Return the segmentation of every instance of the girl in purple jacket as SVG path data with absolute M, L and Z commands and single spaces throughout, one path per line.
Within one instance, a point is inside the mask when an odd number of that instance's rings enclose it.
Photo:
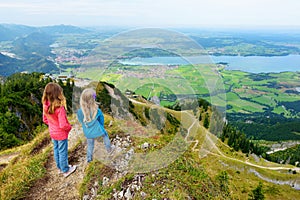
M 68 135 L 72 127 L 68 121 L 66 113 L 66 99 L 63 93 L 63 89 L 56 83 L 50 82 L 45 87 L 42 99 L 43 107 L 43 122 L 48 125 L 49 129 L 50 136 L 53 143 L 54 157 L 57 167 L 60 171 L 60 173 L 63 173 L 64 177 L 68 176 L 76 170 L 76 165 L 72 166 L 68 164 Z

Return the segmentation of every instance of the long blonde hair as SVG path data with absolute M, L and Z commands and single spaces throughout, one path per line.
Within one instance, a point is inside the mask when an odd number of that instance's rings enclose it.
M 86 89 L 84 89 L 81 95 L 80 100 L 80 106 L 83 112 L 84 117 L 83 121 L 86 122 L 88 122 L 95 118 L 98 110 L 98 104 L 95 99 L 96 99 L 96 93 L 94 89 L 88 88 Z
M 59 84 L 53 82 L 49 82 L 45 87 L 42 98 L 42 102 L 44 105 L 47 101 L 51 104 L 50 105 L 47 111 L 49 114 L 53 114 L 56 108 L 63 106 L 64 106 L 67 111 L 66 100 L 66 99 L 63 93 L 63 89 L 62 88 Z

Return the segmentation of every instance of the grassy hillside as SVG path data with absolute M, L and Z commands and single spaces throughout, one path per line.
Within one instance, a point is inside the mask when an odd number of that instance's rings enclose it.
M 237 152 L 223 143 L 214 135 L 202 126 L 203 122 L 196 118 L 192 111 L 176 111 L 160 107 L 146 101 L 129 100 L 118 91 L 103 83 L 98 83 L 98 93 L 106 89 L 106 96 L 111 96 L 111 100 L 115 106 L 123 104 L 126 100 L 130 102 L 127 110 L 122 108 L 123 117 L 118 118 L 113 109 L 107 111 L 112 114 L 105 114 L 105 125 L 115 150 L 112 156 L 107 157 L 102 142 L 97 142 L 94 155 L 95 160 L 87 165 L 85 161 L 85 148 L 86 144 L 79 126 L 73 115 L 69 117 L 74 128 L 68 139 L 71 147 L 69 157 L 70 162 L 79 166 L 76 172 L 66 179 L 61 177 L 57 172 L 53 159 L 50 140 L 47 131 L 40 134 L 30 143 L 18 148 L 4 151 L 0 153 L 0 163 L 2 167 L 0 174 L 0 199 L 42 199 L 46 197 L 52 199 L 80 199 L 84 198 L 103 199 L 127 198 L 136 199 L 247 199 L 254 195 L 257 191 L 268 199 L 296 199 L 300 197 L 300 192 L 294 188 L 300 189 L 300 169 L 289 165 L 268 162 L 254 155 L 247 156 L 241 152 Z M 1 162 L 11 155 L 15 157 L 6 164 Z M 207 107 L 207 113 L 211 115 L 211 109 Z M 198 108 L 200 114 L 202 108 Z
M 1 152 L 0 157 L 0 164 L 5 168 L 0 171 L 0 199 L 21 199 L 28 190 L 33 184 L 37 180 L 45 175 L 46 171 L 45 165 L 49 157 L 51 151 L 51 147 L 49 146 L 50 140 L 49 135 L 42 131 L 33 141 L 21 147 L 14 150 L 7 151 Z M 11 154 L 15 155 L 13 159 L 8 163 L 1 163 L 2 159 L 7 154 Z
M 135 163 L 135 156 L 128 165 L 130 166 L 125 172 L 113 169 L 99 161 L 94 161 L 88 166 L 84 180 L 80 185 L 80 196 L 93 196 L 92 190 L 98 191 L 95 195 L 96 199 L 112 199 L 118 196 L 121 197 L 131 196 L 135 199 L 202 199 L 246 199 L 252 195 L 252 190 L 256 189 L 261 181 L 263 193 L 267 199 L 294 199 L 300 197 L 300 192 L 287 185 L 277 185 L 268 181 L 278 182 L 290 180 L 295 183 L 299 178 L 299 173 L 293 174 L 291 169 L 295 167 L 287 165 L 280 165 L 273 163 L 267 162 L 254 156 L 248 157 L 240 152 L 236 152 L 223 143 L 199 124 L 192 125 L 196 131 L 185 140 L 188 148 L 184 152 L 166 166 L 150 171 L 135 173 L 132 170 L 132 163 Z M 141 153 L 152 154 L 162 149 L 176 137 L 174 134 L 167 134 L 159 131 L 147 137 L 141 137 L 142 131 L 138 132 L 140 125 L 136 124 L 129 128 L 127 123 L 121 120 L 114 120 L 114 123 L 107 129 L 116 141 L 114 135 L 124 141 L 129 135 L 133 145 L 124 149 L 125 153 L 132 147 L 134 150 L 135 154 Z M 179 112 L 165 109 L 163 110 L 175 116 L 178 120 L 187 119 L 189 115 Z M 138 104 L 134 103 L 134 106 L 139 106 L 138 115 L 143 116 L 149 105 L 145 104 Z M 149 148 L 143 149 L 141 146 L 145 143 L 149 144 Z M 190 118 L 190 122 L 184 123 L 191 125 L 194 119 Z M 121 177 L 116 179 L 116 174 L 123 174 Z M 141 127 L 150 132 L 146 125 Z M 161 161 L 160 157 L 156 157 L 157 162 Z M 128 126 L 124 129 L 124 123 Z M 140 162 L 145 162 L 145 160 L 140 160 Z M 147 164 L 151 165 L 150 160 Z

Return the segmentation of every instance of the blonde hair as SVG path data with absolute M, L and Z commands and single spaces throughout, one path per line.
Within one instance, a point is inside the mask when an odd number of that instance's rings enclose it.
M 42 98 L 42 103 L 44 104 L 47 100 L 50 104 L 50 105 L 47 111 L 49 114 L 53 114 L 56 108 L 63 106 L 64 106 L 67 111 L 66 100 L 66 99 L 63 93 L 63 89 L 62 88 L 59 84 L 51 82 L 45 86 L 45 87 Z
M 92 121 L 96 116 L 98 109 L 98 104 L 95 99 L 96 97 L 96 93 L 94 89 L 88 88 L 86 89 L 84 89 L 81 95 L 80 100 L 80 106 L 83 112 L 84 117 L 83 121 L 86 122 Z

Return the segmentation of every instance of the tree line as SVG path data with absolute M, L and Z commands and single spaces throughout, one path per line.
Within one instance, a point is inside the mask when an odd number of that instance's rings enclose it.
M 228 124 L 224 126 L 222 134 L 220 136 L 220 140 L 221 138 L 222 142 L 225 142 L 236 151 L 240 151 L 240 150 L 244 153 L 248 154 L 249 153 L 253 153 L 257 155 L 261 155 L 264 157 L 266 157 L 266 153 L 268 149 L 269 150 L 267 147 L 261 146 L 256 143 L 255 143 L 248 138 L 247 137 L 245 134 L 233 126 L 229 124 Z

